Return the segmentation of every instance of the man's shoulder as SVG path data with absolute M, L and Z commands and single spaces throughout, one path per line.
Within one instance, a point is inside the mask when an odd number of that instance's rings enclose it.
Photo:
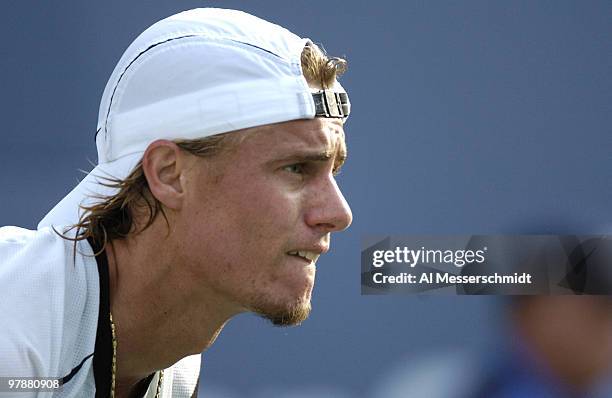
M 9 272 L 11 267 L 18 267 L 17 270 L 24 275 L 32 275 L 37 271 L 43 271 L 57 273 L 63 272 L 61 265 L 82 263 L 95 264 L 95 260 L 90 244 L 85 240 L 74 240 L 74 231 L 49 227 L 33 230 L 12 226 L 0 227 L 0 274 Z
M 0 375 L 9 371 L 15 376 L 34 376 L 59 377 L 69 373 L 74 365 L 93 350 L 99 293 L 98 273 L 92 251 L 87 242 L 74 242 L 61 237 L 51 227 L 33 231 L 15 227 L 1 227 L 0 232 L 0 289 L 2 296 L 0 311 L 3 315 L 3 332 L 0 338 L 0 349 L 4 354 L 0 361 Z
M 75 242 L 68 239 L 70 235 L 61 236 L 61 231 L 48 227 L 37 230 L 30 230 L 23 228 L 11 226 L 0 227 L 0 264 L 4 264 L 10 261 L 28 260 L 22 256 L 32 255 L 41 258 L 43 254 L 47 257 L 52 255 L 59 256 L 64 252 L 67 247 Z
M 39 233 L 47 233 L 46 229 L 40 231 L 30 230 L 14 226 L 5 226 L 0 228 L 0 250 L 22 245 L 27 244 L 31 240 Z

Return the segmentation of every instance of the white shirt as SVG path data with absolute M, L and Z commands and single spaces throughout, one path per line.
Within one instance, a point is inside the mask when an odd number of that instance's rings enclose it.
M 81 240 L 75 243 L 60 237 L 49 227 L 34 231 L 13 227 L 2 227 L 0 231 L 0 318 L 2 322 L 0 329 L 0 377 L 50 377 L 64 379 L 64 384 L 60 390 L 52 392 L 7 393 L 0 390 L 0 396 L 16 396 L 23 398 L 62 397 L 96 397 L 96 379 L 99 390 L 109 386 L 101 383 L 110 378 L 112 347 L 110 341 L 108 315 L 108 267 L 97 263 L 91 246 L 87 240 Z M 200 355 L 193 355 L 183 359 L 164 371 L 160 397 L 192 397 L 198 380 L 200 368 Z M 158 377 L 157 372 L 149 385 L 145 398 L 155 397 Z

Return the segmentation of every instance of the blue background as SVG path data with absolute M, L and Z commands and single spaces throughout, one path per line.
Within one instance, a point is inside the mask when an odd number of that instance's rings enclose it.
M 231 321 L 204 358 L 201 390 L 213 396 L 274 396 L 282 390 L 314 395 L 319 388 L 335 396 L 353 396 L 372 390 L 381 373 L 424 352 L 443 351 L 459 346 L 485 351 L 503 338 L 504 304 L 493 298 L 463 297 L 368 297 L 360 295 L 360 237 L 367 235 L 419 234 L 552 233 L 609 233 L 612 225 L 612 3 L 608 1 L 405 1 L 213 1 L 120 1 L 90 2 L 66 0 L 58 2 L 6 1 L 1 5 L 0 120 L 0 224 L 34 228 L 40 218 L 76 184 L 80 169 L 89 170 L 96 157 L 94 138 L 99 101 L 106 81 L 125 48 L 143 30 L 157 20 L 185 9 L 203 6 L 238 8 L 272 21 L 323 44 L 329 54 L 347 57 L 350 69 L 341 81 L 351 95 L 353 113 L 346 127 L 350 158 L 338 180 L 355 214 L 352 228 L 332 239 L 332 252 L 320 260 L 311 317 L 300 328 L 278 329 L 253 316 L 244 314 Z

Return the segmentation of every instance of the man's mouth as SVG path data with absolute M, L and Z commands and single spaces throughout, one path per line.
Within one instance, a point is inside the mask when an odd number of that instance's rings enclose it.
M 309 251 L 299 251 L 295 250 L 297 251 L 291 251 L 286 254 L 288 254 L 292 256 L 298 257 L 310 263 L 315 263 L 320 255 L 320 254 L 315 252 Z

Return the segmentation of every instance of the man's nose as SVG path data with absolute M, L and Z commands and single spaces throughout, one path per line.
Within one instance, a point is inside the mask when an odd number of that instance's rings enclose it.
M 330 176 L 311 196 L 312 203 L 307 212 L 306 217 L 306 222 L 309 226 L 323 230 L 325 232 L 331 232 L 342 231 L 349 227 L 352 222 L 352 212 L 346 200 L 342 194 L 338 186 L 334 177 Z

